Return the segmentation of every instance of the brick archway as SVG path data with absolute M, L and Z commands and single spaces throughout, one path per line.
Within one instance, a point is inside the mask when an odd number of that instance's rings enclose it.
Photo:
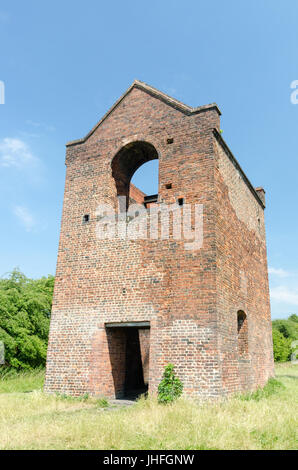
M 156 149 L 152 144 L 145 141 L 134 141 L 123 146 L 117 153 L 113 159 L 111 164 L 112 170 L 112 175 L 115 181 L 117 196 L 126 196 L 126 207 L 121 207 L 121 211 L 127 209 L 129 202 L 129 192 L 131 179 L 136 171 L 145 163 L 152 160 L 158 159 L 158 153 Z

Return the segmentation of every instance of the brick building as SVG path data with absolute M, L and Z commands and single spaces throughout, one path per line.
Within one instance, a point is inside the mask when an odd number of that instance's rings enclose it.
M 66 147 L 66 182 L 48 351 L 45 391 L 79 395 L 86 393 L 120 397 L 146 390 L 155 392 L 166 364 L 172 361 L 184 386 L 185 393 L 193 396 L 214 397 L 263 386 L 273 373 L 273 360 L 264 217 L 265 194 L 263 189 L 253 187 L 220 134 L 220 112 L 216 104 L 192 108 L 139 81 L 135 82 L 84 139 L 69 142 Z M 98 214 L 99 203 L 112 207 L 121 214 L 135 202 L 147 209 L 176 204 L 182 213 L 187 204 L 202 206 L 202 242 L 199 249 L 186 249 L 185 240 L 173 237 L 174 223 L 170 229 L 170 238 L 144 238 L 128 239 L 119 235 L 98 238 L 96 228 L 103 215 Z M 142 164 L 153 159 L 159 160 L 159 182 L 158 195 L 146 195 L 131 184 L 132 175 Z M 126 197 L 124 207 L 119 202 L 119 196 Z M 126 221 L 136 220 L 138 212 Z M 192 228 L 195 215 L 191 213 Z

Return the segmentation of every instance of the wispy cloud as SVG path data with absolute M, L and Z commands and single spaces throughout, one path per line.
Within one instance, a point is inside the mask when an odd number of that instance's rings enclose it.
M 32 127 L 41 129 L 46 131 L 51 132 L 55 131 L 55 127 L 51 125 L 49 125 L 44 123 L 31 120 L 27 120 L 26 123 L 28 125 Z
M 23 140 L 16 138 L 5 138 L 0 141 L 0 166 L 5 167 L 14 167 L 20 169 L 35 165 L 40 161 L 32 152 L 30 148 Z
M 35 217 L 27 207 L 18 205 L 20 206 L 15 206 L 13 210 L 14 214 L 19 220 L 27 232 L 31 232 L 36 226 L 37 223 Z
M 286 270 L 282 268 L 271 267 L 268 268 L 270 279 L 270 293 L 272 312 L 273 318 L 285 317 L 292 313 L 290 310 L 298 307 L 298 275 L 297 271 L 293 270 Z
M 290 288 L 286 286 L 278 286 L 271 288 L 270 293 L 271 299 L 272 299 L 276 301 L 296 306 L 298 306 L 298 289 L 296 288 Z
M 270 267 L 268 269 L 269 274 L 283 278 L 288 277 L 289 275 L 289 273 L 283 269 L 282 268 L 278 268 Z

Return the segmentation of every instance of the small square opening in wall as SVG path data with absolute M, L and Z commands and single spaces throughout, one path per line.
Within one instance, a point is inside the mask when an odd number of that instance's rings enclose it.
M 173 138 L 167 138 L 167 144 L 171 144 L 175 141 L 174 140 Z
M 178 198 L 178 204 L 179 206 L 183 206 L 184 202 L 184 198 Z
M 166 189 L 172 189 L 172 183 L 167 183 L 169 184 L 165 184 Z
M 89 222 L 90 218 L 89 214 L 85 214 L 83 217 L 83 224 L 85 224 Z

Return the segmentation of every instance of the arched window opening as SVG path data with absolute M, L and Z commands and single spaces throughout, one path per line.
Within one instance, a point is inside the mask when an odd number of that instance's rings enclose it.
M 120 210 L 126 211 L 130 203 L 135 202 L 143 204 L 147 207 L 150 203 L 155 203 L 157 200 L 158 184 L 158 175 L 157 177 L 157 182 L 154 187 L 154 181 L 156 182 L 156 174 L 158 174 L 158 163 L 154 165 L 151 161 L 158 160 L 158 155 L 154 145 L 141 141 L 137 141 L 126 145 L 117 153 L 112 162 L 112 174 L 116 183 L 117 196 L 124 196 Z M 136 181 L 136 185 L 131 181 L 135 174 L 134 182 Z M 144 165 L 145 172 L 140 168 Z M 136 186 L 141 182 L 141 187 Z M 150 193 L 154 189 L 156 193 Z M 140 173 L 136 171 L 140 169 Z M 148 195 L 148 190 L 150 191 Z
M 237 314 L 237 319 L 238 341 L 238 348 L 239 356 L 243 357 L 247 356 L 248 352 L 248 332 L 247 317 L 245 313 L 243 311 L 239 310 Z

